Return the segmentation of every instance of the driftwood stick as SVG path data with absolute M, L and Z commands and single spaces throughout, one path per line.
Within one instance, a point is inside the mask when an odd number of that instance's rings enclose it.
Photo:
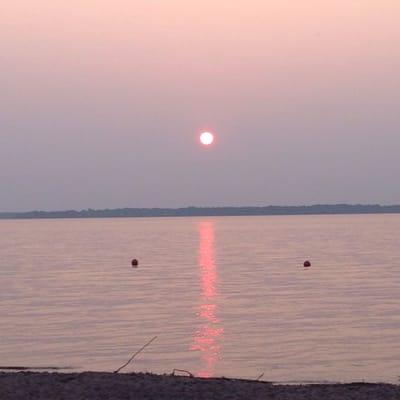
M 113 372 L 116 373 L 117 373 L 128 365 L 134 358 L 137 355 L 141 352 L 148 346 L 156 339 L 157 339 L 157 336 L 155 336 L 148 342 L 137 351 L 136 351 L 130 359 L 123 365 L 115 371 Z
M 193 378 L 195 376 L 192 373 L 186 370 L 178 369 L 173 369 L 172 374 L 173 375 L 175 375 L 176 370 L 178 372 L 182 372 L 188 374 L 189 377 Z
M 261 374 L 261 376 L 260 374 L 256 380 L 257 381 L 259 381 L 264 375 L 264 373 Z

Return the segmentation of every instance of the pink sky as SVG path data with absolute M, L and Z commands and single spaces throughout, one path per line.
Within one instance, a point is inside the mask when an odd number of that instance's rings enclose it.
M 5 1 L 1 4 L 0 21 L 1 90 L 0 95 L 0 178 L 9 190 L 0 200 L 0 210 L 9 210 L 136 206 L 303 204 L 322 202 L 400 203 L 400 190 L 394 187 L 399 146 L 400 62 L 400 3 L 396 1 L 302 1 L 67 1 Z M 206 153 L 197 147 L 196 133 L 203 128 L 212 130 L 218 135 L 218 146 Z

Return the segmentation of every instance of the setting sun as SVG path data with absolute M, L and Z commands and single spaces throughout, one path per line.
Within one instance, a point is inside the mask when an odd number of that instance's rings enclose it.
M 207 146 L 212 144 L 214 141 L 214 136 L 212 133 L 208 132 L 202 132 L 200 136 L 200 141 L 203 145 Z

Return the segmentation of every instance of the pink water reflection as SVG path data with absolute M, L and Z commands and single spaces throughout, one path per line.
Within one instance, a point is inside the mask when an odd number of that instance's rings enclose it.
M 200 325 L 194 336 L 194 343 L 190 350 L 201 351 L 202 368 L 198 371 L 197 376 L 208 377 L 213 376 L 216 362 L 219 358 L 221 347 L 219 343 L 219 339 L 223 332 L 222 328 L 217 317 L 217 307 L 216 300 L 218 295 L 216 286 L 218 277 L 215 259 L 215 242 L 214 223 L 210 221 L 199 223 L 199 258 L 201 293 L 198 315 L 200 320 Z

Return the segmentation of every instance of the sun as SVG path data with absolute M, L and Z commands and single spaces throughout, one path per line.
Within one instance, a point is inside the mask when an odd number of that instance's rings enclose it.
M 203 145 L 207 146 L 211 145 L 214 141 L 214 136 L 212 133 L 208 132 L 204 132 L 200 134 L 200 141 Z

